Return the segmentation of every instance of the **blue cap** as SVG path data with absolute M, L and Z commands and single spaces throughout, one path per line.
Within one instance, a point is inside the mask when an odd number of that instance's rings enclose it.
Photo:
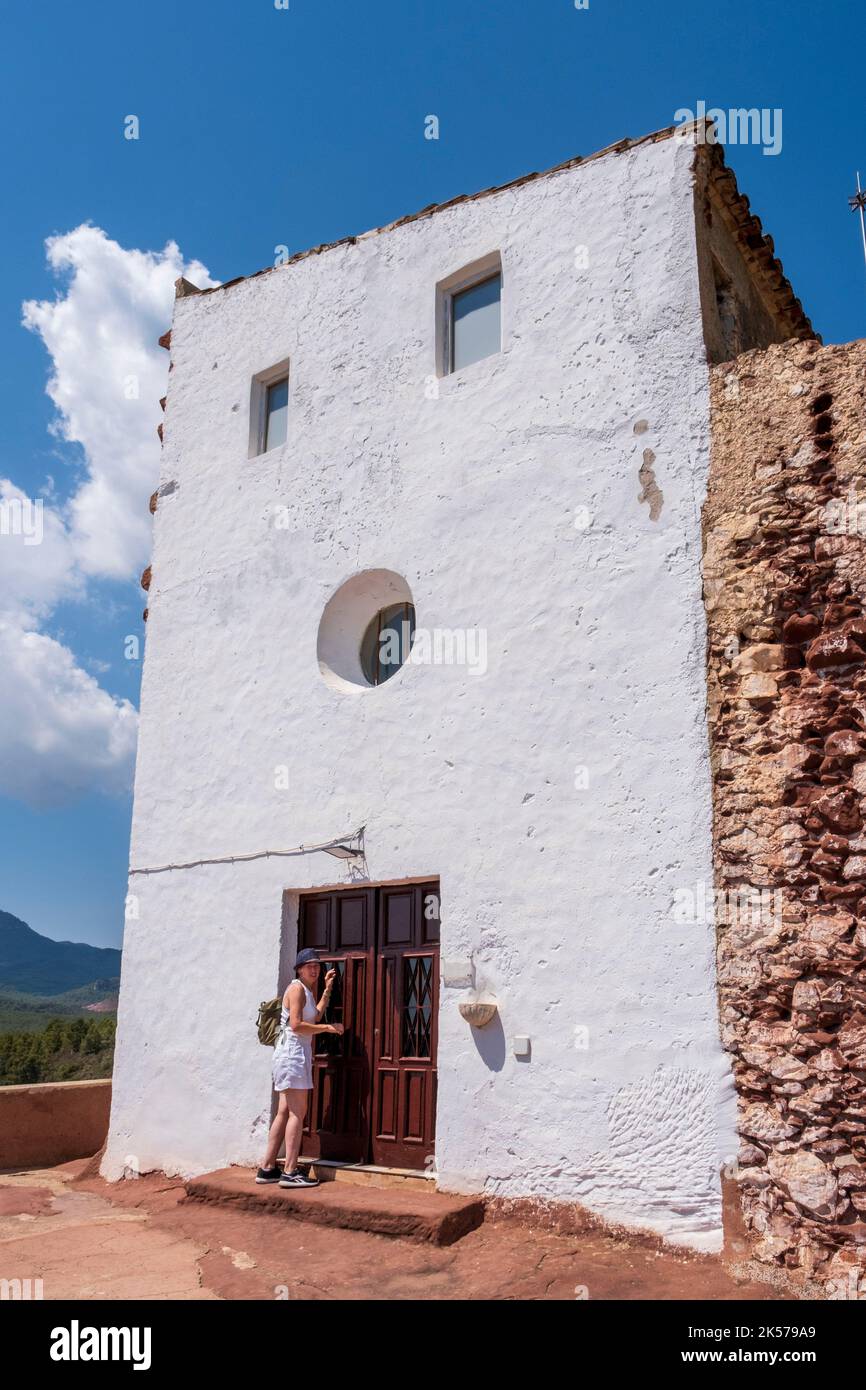
M 319 963 L 319 957 L 317 951 L 311 948 L 306 948 L 299 953 L 295 961 L 295 967 L 296 969 L 308 963 L 314 962 Z

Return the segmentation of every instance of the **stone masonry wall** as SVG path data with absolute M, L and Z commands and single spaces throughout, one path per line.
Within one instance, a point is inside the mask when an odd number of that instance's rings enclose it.
M 807 340 L 750 352 L 711 370 L 713 448 L 705 524 L 705 592 L 709 629 L 709 720 L 714 783 L 714 841 L 720 1008 L 723 1042 L 733 1055 L 742 1142 L 737 1169 L 745 1217 L 760 1260 L 785 1267 L 793 1280 L 816 1280 L 833 1297 L 866 1297 L 866 543 L 866 432 L 863 414 L 866 342 L 826 347 Z

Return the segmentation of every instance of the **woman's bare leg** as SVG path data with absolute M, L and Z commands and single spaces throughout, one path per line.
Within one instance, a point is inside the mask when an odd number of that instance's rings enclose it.
M 284 1137 L 289 1116 L 289 1097 L 294 1092 L 282 1091 L 278 1093 L 278 1108 L 269 1131 L 269 1137 L 264 1159 L 262 1165 L 263 1169 L 271 1169 L 276 1163 L 276 1158 Z
M 295 1171 L 301 1146 L 303 1123 L 306 1112 L 309 1090 L 291 1089 L 281 1094 L 287 1096 L 288 1114 L 285 1130 L 285 1145 L 286 1151 L 285 1172 L 289 1174 Z

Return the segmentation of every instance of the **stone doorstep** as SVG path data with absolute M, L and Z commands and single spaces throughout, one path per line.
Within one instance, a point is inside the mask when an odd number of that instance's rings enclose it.
M 311 1175 L 323 1182 L 335 1181 L 376 1187 L 380 1189 L 411 1190 L 435 1192 L 435 1175 L 416 1170 L 381 1166 L 318 1158 L 306 1158 L 302 1155 L 299 1160 L 299 1164 L 309 1168 Z
M 318 1187 L 297 1190 L 281 1188 L 277 1185 L 256 1185 L 254 1169 L 236 1166 L 214 1172 L 186 1181 L 186 1200 L 280 1215 L 317 1224 L 447 1246 L 481 1225 L 484 1219 L 484 1201 L 478 1196 L 456 1196 L 437 1192 L 375 1187 L 348 1182 L 326 1181 Z

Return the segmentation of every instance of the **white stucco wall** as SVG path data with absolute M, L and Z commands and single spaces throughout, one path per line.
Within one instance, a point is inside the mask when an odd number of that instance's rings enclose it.
M 439 875 L 443 890 L 442 960 L 472 958 L 478 990 L 499 1000 L 500 1021 L 474 1034 L 457 1011 L 467 989 L 442 988 L 436 1149 L 441 1187 L 580 1202 L 603 1214 L 711 1248 L 720 1234 L 719 1162 L 735 1153 L 732 1092 L 717 1033 L 712 926 L 674 924 L 675 890 L 712 878 L 699 530 L 709 442 L 689 147 L 667 139 L 485 197 L 176 306 L 161 479 L 178 484 L 157 508 L 131 858 L 136 867 L 320 841 L 365 824 L 370 880 Z M 254 1036 L 256 1006 L 277 987 L 282 891 L 348 881 L 348 867 L 320 854 L 132 878 L 138 914 L 127 921 L 110 1139 L 102 1172 L 116 1178 L 127 1164 L 187 1174 L 259 1159 L 270 1115 L 270 1054 Z M 481 677 L 459 667 L 408 666 L 379 691 L 345 695 L 326 686 L 315 659 L 318 619 L 335 588 L 359 570 L 382 567 L 406 577 L 422 627 L 485 628 L 489 671 Z M 434 285 L 464 265 L 498 249 L 504 268 L 503 352 L 429 388 L 434 368 Z M 248 459 L 251 376 L 291 358 L 290 436 L 284 448 Z M 663 510 L 652 521 L 638 479 L 644 449 L 652 448 Z M 531 1059 L 512 1056 L 513 1035 L 531 1037 Z M 277 767 L 288 768 L 288 791 L 274 788 Z M 592 516 L 587 530 L 574 527 L 579 506 Z M 589 787 L 575 789 L 577 766 L 587 767 Z

